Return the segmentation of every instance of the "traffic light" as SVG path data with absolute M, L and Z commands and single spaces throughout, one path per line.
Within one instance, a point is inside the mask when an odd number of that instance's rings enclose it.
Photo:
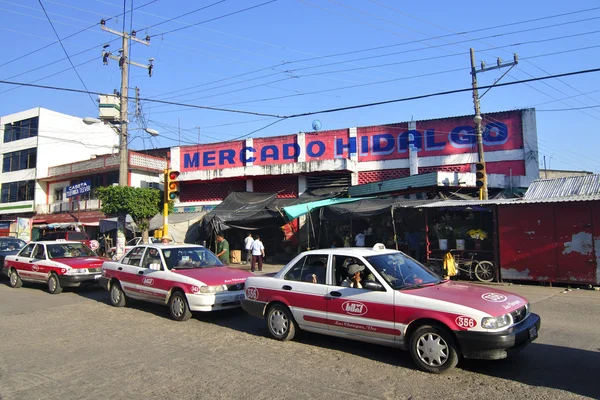
M 178 171 L 166 170 L 165 176 L 166 200 L 168 201 L 172 201 L 179 197 L 179 182 L 176 181 L 181 172 Z
M 485 188 L 486 186 L 486 174 L 485 163 L 481 162 L 477 162 L 475 165 L 476 173 L 476 187 L 481 188 Z

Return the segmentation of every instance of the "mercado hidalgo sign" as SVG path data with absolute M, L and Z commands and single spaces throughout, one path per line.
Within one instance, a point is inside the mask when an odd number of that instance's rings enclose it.
M 251 146 L 245 140 L 196 146 L 182 147 L 180 153 L 180 168 L 182 172 L 240 167 L 246 166 L 250 163 L 255 166 L 297 162 L 302 155 L 307 162 L 340 158 L 350 158 L 350 154 L 356 154 L 359 162 L 391 160 L 408 158 L 410 148 L 417 152 L 419 157 L 444 156 L 476 152 L 476 136 L 472 116 L 465 116 L 415 122 L 415 129 L 409 129 L 408 122 L 376 126 L 356 128 L 357 132 L 356 137 L 350 137 L 349 129 L 326 131 L 315 133 L 306 133 L 304 143 L 298 143 L 298 135 L 290 135 L 275 137 L 253 139 Z M 486 114 L 482 123 L 484 151 L 501 151 L 523 149 L 523 132 L 521 111 Z

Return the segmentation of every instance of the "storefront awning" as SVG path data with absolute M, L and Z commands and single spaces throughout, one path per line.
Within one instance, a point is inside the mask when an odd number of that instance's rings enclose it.
M 332 205 L 345 203 L 349 203 L 367 199 L 369 198 L 332 198 L 330 199 L 319 200 L 315 201 L 301 204 L 283 207 L 283 210 L 286 216 L 290 220 L 292 220 L 308 213 L 313 210 L 313 209 Z
M 105 214 L 100 211 L 83 211 L 79 212 L 75 212 L 63 213 L 49 214 L 37 215 L 34 219 L 33 223 L 36 224 L 75 224 L 79 223 L 83 224 L 96 223 L 100 220 L 106 218 Z

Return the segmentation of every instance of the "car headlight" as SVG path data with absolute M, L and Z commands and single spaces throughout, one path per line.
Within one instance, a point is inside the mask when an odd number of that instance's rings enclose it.
M 89 272 L 90 271 L 86 268 L 82 268 L 78 269 L 71 269 L 66 272 L 66 275 L 71 275 L 84 274 L 88 274 Z
M 506 314 L 496 317 L 484 317 L 481 322 L 481 326 L 486 329 L 498 329 L 510 325 L 511 321 L 510 314 Z
M 220 292 L 224 290 L 224 286 L 222 285 L 218 285 L 220 286 L 201 286 L 200 289 L 200 293 L 213 293 Z

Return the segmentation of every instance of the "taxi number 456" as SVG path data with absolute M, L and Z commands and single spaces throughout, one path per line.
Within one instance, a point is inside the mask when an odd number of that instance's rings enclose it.
M 457 326 L 464 328 L 474 328 L 477 324 L 476 320 L 470 317 L 458 316 L 455 321 Z

